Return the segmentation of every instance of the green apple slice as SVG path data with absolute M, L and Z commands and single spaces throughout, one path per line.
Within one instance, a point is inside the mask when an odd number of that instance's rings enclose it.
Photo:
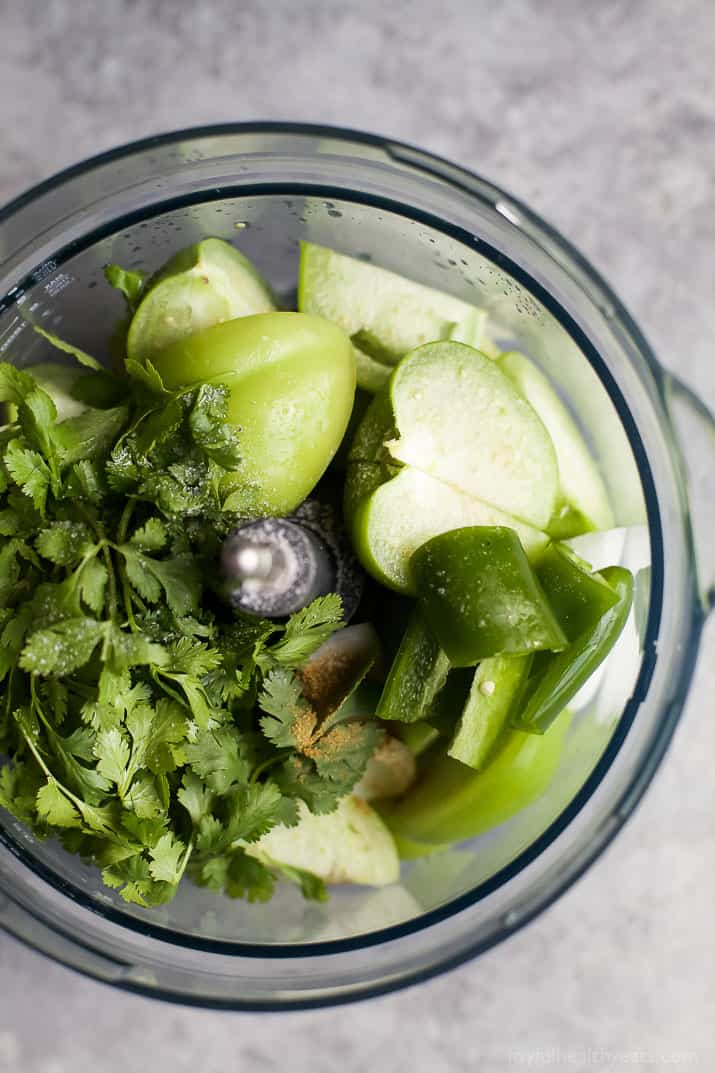
M 498 361 L 500 367 L 540 417 L 551 438 L 557 457 L 559 473 L 560 504 L 552 525 L 561 526 L 571 518 L 572 530 L 563 535 L 574 535 L 574 531 L 609 529 L 614 523 L 606 488 L 590 452 L 572 417 L 546 377 L 534 363 L 522 354 L 514 351 L 503 354 Z
M 132 319 L 127 336 L 127 353 L 129 358 L 142 362 L 182 337 L 219 323 L 247 315 L 270 312 L 276 308 L 269 286 L 248 259 L 229 243 L 220 239 L 210 238 L 175 254 L 149 283 Z
M 405 354 L 424 343 L 448 338 L 457 325 L 463 325 L 471 344 L 484 333 L 486 321 L 484 312 L 446 293 L 432 289 L 387 270 L 318 245 L 303 242 L 301 246 L 298 294 L 298 310 L 322 316 L 338 324 L 350 336 L 355 346 L 359 386 L 371 391 L 379 390 L 389 378 L 391 369 Z
M 400 592 L 415 593 L 409 570 L 409 560 L 414 551 L 432 537 L 451 530 L 469 526 L 507 526 L 515 529 L 528 556 L 533 559 L 547 546 L 549 538 L 542 532 L 420 470 L 407 466 L 394 477 L 360 499 L 352 513 L 351 531 L 356 550 L 364 566 L 378 581 Z M 382 468 L 363 462 L 359 464 L 376 480 Z
M 540 418 L 494 361 L 468 346 L 456 342 L 427 343 L 406 356 L 395 371 L 390 382 L 390 396 L 399 437 L 386 445 L 395 460 L 416 468 L 464 493 L 532 526 L 543 529 L 552 517 L 558 489 L 558 467 L 553 444 Z M 502 524 L 487 522 L 466 522 L 462 524 Z
M 317 815 L 310 812 L 304 803 L 299 803 L 299 823 L 293 827 L 276 826 L 255 843 L 245 846 L 245 851 L 267 865 L 276 864 L 299 868 L 313 873 L 328 883 L 347 883 L 384 886 L 399 880 L 399 860 L 394 840 L 387 827 L 375 810 L 362 799 L 355 796 L 349 796 L 341 800 L 336 810 L 329 814 Z

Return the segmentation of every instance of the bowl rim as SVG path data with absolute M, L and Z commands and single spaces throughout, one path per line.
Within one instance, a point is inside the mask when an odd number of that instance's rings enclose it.
M 393 200 L 326 185 L 279 182 L 280 192 L 331 196 L 397 212 L 453 237 L 490 258 L 527 288 L 548 309 L 582 349 L 615 406 L 633 450 L 645 497 L 653 560 L 651 596 L 642 661 L 636 686 L 601 757 L 576 795 L 540 836 L 503 868 L 471 890 L 408 921 L 352 938 L 302 944 L 256 944 L 197 938 L 135 918 L 84 895 L 39 862 L 28 859 L 19 844 L 0 828 L 0 842 L 17 858 L 61 894 L 115 924 L 170 945 L 218 954 L 274 959 L 342 954 L 405 938 L 460 913 L 510 881 L 552 844 L 585 806 L 609 770 L 629 732 L 652 678 L 663 599 L 664 548 L 658 498 L 650 465 L 632 414 L 602 357 L 572 317 L 544 287 L 514 261 L 482 239 L 438 217 Z M 126 157 L 182 140 L 248 134 L 280 134 L 325 137 L 379 148 L 400 163 L 400 152 L 408 152 L 410 165 L 494 206 L 505 200 L 583 275 L 591 289 L 607 302 L 662 390 L 662 370 L 649 344 L 618 297 L 591 264 L 567 239 L 517 198 L 480 175 L 409 143 L 352 129 L 319 124 L 255 121 L 193 127 L 154 135 L 107 150 L 68 167 L 28 189 L 0 209 L 0 226 L 17 212 L 76 177 Z M 637 806 L 661 762 L 679 720 L 697 654 L 704 615 L 696 595 L 695 577 L 690 569 L 692 618 L 674 686 L 675 701 L 667 707 L 652 734 L 650 750 L 604 819 L 601 835 L 542 897 L 531 898 L 527 910 L 488 935 L 398 979 L 334 998 L 257 1002 L 205 1000 L 118 980 L 117 987 L 191 1004 L 240 1009 L 279 1009 L 323 1006 L 389 992 L 454 968 L 517 931 L 561 896 L 605 850 Z M 181 195 L 113 219 L 112 230 L 176 204 L 190 204 L 192 195 Z M 97 228 L 57 254 L 57 262 L 98 240 Z M 265 182 L 233 188 L 243 196 L 275 192 Z M 211 197 L 204 191 L 194 197 L 202 202 L 231 196 L 232 186 L 226 183 Z M 684 538 L 691 542 L 690 530 L 686 520 Z M 0 876 L 0 887 L 15 900 Z

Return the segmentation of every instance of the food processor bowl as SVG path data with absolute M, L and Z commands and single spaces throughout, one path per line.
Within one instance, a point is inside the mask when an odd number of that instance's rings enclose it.
M 404 986 L 454 966 L 497 943 L 549 905 L 595 860 L 632 812 L 662 759 L 685 701 L 715 575 L 712 505 L 715 422 L 704 404 L 657 363 L 647 343 L 614 294 L 577 252 L 529 209 L 484 179 L 410 146 L 354 132 L 320 127 L 263 123 L 188 130 L 141 141 L 71 168 L 19 197 L 0 214 L 0 358 L 24 367 L 48 357 L 48 344 L 31 329 L 35 323 L 108 360 L 107 338 L 123 311 L 121 296 L 102 284 L 106 263 L 154 270 L 178 249 L 209 235 L 229 239 L 257 264 L 288 304 L 294 301 L 300 239 L 366 259 L 489 310 L 499 346 L 526 351 L 552 378 L 599 461 L 621 534 L 614 537 L 614 555 L 637 575 L 634 619 L 603 673 L 578 697 L 558 767 L 538 801 L 473 841 L 403 864 L 401 883 L 385 888 L 338 887 L 326 905 L 304 902 L 297 891 L 282 887 L 270 904 L 246 904 L 185 884 L 170 906 L 149 910 L 126 904 L 102 884 L 99 874 L 50 840 L 41 843 L 6 813 L 0 813 L 0 926 L 56 960 L 118 987 L 191 1004 L 240 1009 L 278 1009 L 344 1002 Z M 698 576 L 691 515 L 696 516 L 703 545 Z M 695 475 L 689 503 L 681 442 Z

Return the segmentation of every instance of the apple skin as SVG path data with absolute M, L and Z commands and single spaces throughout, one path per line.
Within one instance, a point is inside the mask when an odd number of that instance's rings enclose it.
M 204 382 L 224 383 L 229 389 L 228 418 L 238 431 L 242 458 L 241 468 L 223 480 L 222 494 L 237 493 L 237 500 L 249 514 L 288 514 L 308 495 L 329 465 L 346 431 L 355 396 L 355 361 L 350 341 L 340 328 L 321 318 L 295 312 L 276 312 L 242 317 L 218 324 L 177 341 L 158 353 L 152 362 L 169 390 Z

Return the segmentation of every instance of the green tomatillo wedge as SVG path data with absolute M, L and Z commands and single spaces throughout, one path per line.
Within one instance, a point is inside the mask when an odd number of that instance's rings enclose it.
M 481 769 L 489 759 L 500 739 L 524 691 L 533 656 L 498 655 L 482 661 L 475 672 L 470 692 L 448 751 L 448 755 L 477 770 Z
M 222 492 L 231 498 L 226 506 L 246 514 L 282 514 L 291 511 L 308 495 L 326 469 L 341 442 L 351 414 L 355 389 L 355 366 L 351 343 L 339 328 L 325 320 L 299 313 L 281 312 L 242 317 L 222 323 L 176 341 L 151 359 L 169 390 L 206 381 L 225 384 L 229 388 L 228 418 L 238 431 L 242 461 L 239 469 L 223 481 Z
M 542 734 L 606 658 L 620 636 L 630 613 L 633 593 L 633 575 L 623 567 L 609 567 L 602 571 L 602 576 L 616 594 L 617 602 L 605 612 L 595 625 L 587 629 L 563 651 L 547 657 L 546 666 L 541 668 L 535 689 L 528 698 L 515 723 L 519 728 L 538 734 Z
M 537 413 L 548 431 L 557 456 L 559 475 L 559 496 L 549 527 L 550 534 L 557 537 L 569 537 L 585 531 L 607 529 L 613 525 L 613 516 L 605 486 L 587 445 L 573 418 L 547 378 L 535 364 L 519 352 L 511 351 L 501 355 L 497 363 Z
M 389 391 L 385 389 L 373 397 L 355 430 L 348 452 L 348 463 L 382 463 L 391 461 L 389 454 L 384 445 L 386 440 L 394 437 L 396 433 L 393 411 Z
M 376 712 L 378 718 L 408 723 L 412 723 L 424 718 L 437 694 L 445 683 L 450 666 L 449 661 L 420 612 L 415 610 L 390 669 Z
M 573 641 L 587 629 L 594 626 L 604 614 L 618 602 L 618 596 L 600 575 L 589 572 L 587 564 L 565 545 L 554 543 L 545 551 L 536 568 L 537 577 L 561 626 L 569 641 Z
M 567 640 L 534 573 L 515 530 L 500 526 L 472 526 L 444 533 L 423 544 L 413 555 L 410 564 L 419 600 L 424 614 L 441 646 L 454 666 L 469 666 L 489 657 L 501 654 L 528 654 L 543 649 L 560 650 L 566 647 Z
M 384 442 L 396 436 L 395 420 L 389 390 L 385 389 L 375 396 L 358 426 L 349 449 L 344 498 L 345 515 L 356 551 L 366 569 L 380 582 L 398 591 L 415 593 L 409 573 L 409 557 L 425 541 L 443 532 L 468 525 L 503 525 L 515 528 L 529 557 L 538 557 L 548 543 L 546 535 L 448 484 L 410 466 L 399 466 L 391 458 Z
M 129 327 L 126 344 L 128 357 L 137 361 L 153 360 L 157 353 L 178 339 L 219 323 L 247 315 L 269 312 L 276 308 L 269 286 L 249 260 L 229 243 L 220 239 L 208 238 L 179 252 L 148 282 Z
M 421 778 L 399 803 L 381 811 L 394 836 L 424 843 L 442 844 L 475 837 L 497 826 L 536 800 L 547 788 L 558 766 L 571 715 L 564 711 L 542 737 L 512 729 L 506 732 L 497 751 L 482 771 L 476 771 L 446 755 L 438 758 L 425 768 Z
M 495 361 L 458 342 L 430 343 L 411 352 L 400 364 L 390 380 L 390 396 L 398 436 L 386 444 L 394 460 L 411 466 L 534 527 L 543 528 L 552 516 L 558 489 L 558 468 L 554 449 L 546 428 L 531 405 L 522 397 Z
M 475 307 L 446 293 L 429 288 L 385 269 L 315 244 L 303 242 L 301 248 L 298 294 L 298 307 L 301 311 L 325 317 L 342 327 L 351 338 L 357 352 L 358 384 L 367 390 L 378 391 L 387 381 L 393 368 L 405 354 L 424 343 L 448 338 L 457 325 L 464 325 L 463 330 L 469 341 L 485 338 L 485 313 Z

